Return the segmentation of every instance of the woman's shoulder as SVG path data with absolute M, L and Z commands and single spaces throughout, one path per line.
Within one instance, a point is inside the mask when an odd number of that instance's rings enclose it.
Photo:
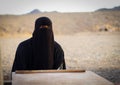
M 54 41 L 54 49 L 56 50 L 63 51 L 62 47 L 58 42 Z
M 57 48 L 61 48 L 61 46 L 58 42 L 54 41 L 54 47 Z
M 22 46 L 32 43 L 32 38 L 28 38 L 30 39 L 27 39 L 19 43 L 21 44 L 18 45 L 24 45 Z
M 23 49 L 21 48 L 31 47 L 32 43 L 32 38 L 30 38 L 28 39 L 23 41 L 19 43 L 18 48 L 20 48 Z

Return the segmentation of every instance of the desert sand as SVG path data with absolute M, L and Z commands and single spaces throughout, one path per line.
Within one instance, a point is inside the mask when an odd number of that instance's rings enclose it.
M 62 47 L 64 51 L 66 64 L 67 64 L 67 69 L 82 69 L 92 71 L 103 77 L 108 80 L 114 83 L 116 83 L 120 82 L 120 32 L 83 32 L 79 33 L 70 35 L 54 35 L 56 41 L 61 44 Z M 16 50 L 19 43 L 31 37 L 31 35 L 16 35 L 12 36 L 0 37 L 0 48 L 2 60 L 3 71 L 4 75 L 4 79 L 11 79 L 11 73 L 10 75 L 11 69 L 15 55 Z

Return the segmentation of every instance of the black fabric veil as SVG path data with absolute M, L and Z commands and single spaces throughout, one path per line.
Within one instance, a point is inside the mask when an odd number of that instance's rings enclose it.
M 32 60 L 32 66 L 31 64 L 32 69 L 36 70 L 41 69 L 51 69 L 53 68 L 54 60 L 54 38 L 52 28 L 52 23 L 50 19 L 46 17 L 41 17 L 37 19 L 35 23 L 35 29 L 33 33 L 32 42 L 33 46 L 32 44 L 33 48 L 33 56 L 35 56 L 31 58 Z M 44 25 L 45 26 L 49 26 L 46 28 L 42 27 L 40 27 Z

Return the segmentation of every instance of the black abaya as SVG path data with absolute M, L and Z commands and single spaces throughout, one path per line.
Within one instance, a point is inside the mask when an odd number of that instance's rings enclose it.
M 20 43 L 17 49 L 14 62 L 13 64 L 12 71 L 13 73 L 16 70 L 44 70 L 53 69 L 57 69 L 62 65 L 63 65 L 62 69 L 66 69 L 64 57 L 64 53 L 62 48 L 61 47 L 58 43 L 54 41 L 54 38 L 52 28 L 52 23 L 50 19 L 46 17 L 40 17 L 42 18 L 38 18 L 35 23 L 35 29 L 33 33 L 33 37 L 27 40 L 22 42 L 23 43 Z M 44 28 L 44 26 L 47 26 L 47 28 Z

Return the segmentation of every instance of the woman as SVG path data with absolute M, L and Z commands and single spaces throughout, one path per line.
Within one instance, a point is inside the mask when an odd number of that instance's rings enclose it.
M 37 19 L 35 23 L 35 27 L 32 38 L 26 40 L 20 43 L 17 49 L 14 62 L 13 64 L 12 71 L 13 72 L 17 70 L 42 70 L 59 69 L 66 69 L 66 67 L 65 62 L 63 49 L 61 47 L 55 40 L 54 42 L 54 37 L 52 28 L 52 24 L 51 20 L 47 17 L 41 17 Z

